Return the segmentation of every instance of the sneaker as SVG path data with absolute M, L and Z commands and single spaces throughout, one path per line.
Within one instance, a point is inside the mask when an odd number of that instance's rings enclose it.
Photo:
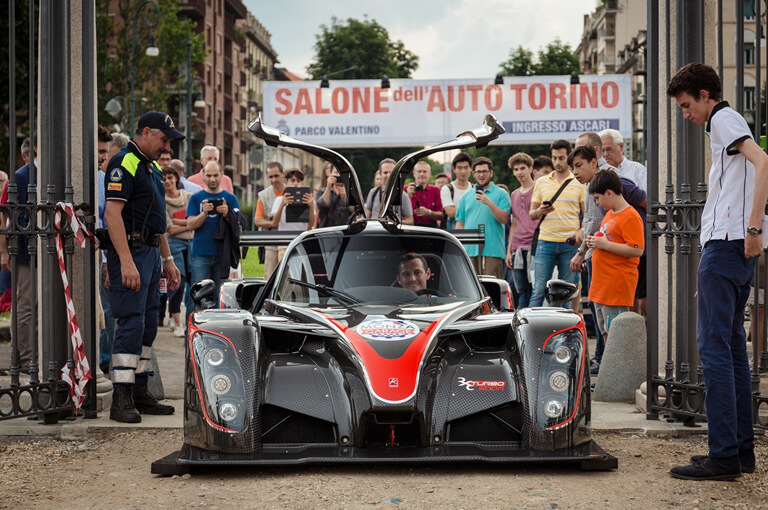
M 742 475 L 742 471 L 738 455 L 734 455 L 726 458 L 713 458 L 707 457 L 699 463 L 694 462 L 691 465 L 675 467 L 670 470 L 671 476 L 678 479 L 695 480 L 708 480 L 723 481 L 732 480 L 738 478 Z
M 183 326 L 179 325 L 174 328 L 173 331 L 174 336 L 177 337 L 181 338 L 185 337 L 185 329 Z
M 597 358 L 592 358 L 591 362 L 590 363 L 590 374 L 593 375 L 598 375 L 601 363 L 601 360 L 595 359 Z
M 756 461 L 755 458 L 754 449 L 746 449 L 744 450 L 740 450 L 738 455 L 741 466 L 742 473 L 754 473 Z M 691 457 L 691 462 L 694 464 L 699 464 L 706 460 L 709 456 L 705 455 L 695 455 Z

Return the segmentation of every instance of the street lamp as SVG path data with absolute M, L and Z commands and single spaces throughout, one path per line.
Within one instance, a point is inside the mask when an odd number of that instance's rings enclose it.
M 192 133 L 191 129 L 193 101 L 192 100 L 193 86 L 192 71 L 191 73 L 192 63 L 191 59 L 192 47 L 192 40 L 189 36 L 187 43 L 187 86 L 185 135 L 187 147 L 185 160 L 186 168 L 186 174 L 191 176 L 193 163 L 192 154 Z M 202 94 L 198 91 L 194 104 L 194 108 L 202 108 L 206 106 L 205 102 L 202 97 Z M 196 78 L 194 81 L 199 85 L 199 82 Z
M 124 120 L 125 114 L 121 115 L 120 114 L 124 110 L 123 103 L 128 101 L 123 95 L 119 95 L 110 99 L 107 103 L 105 107 L 105 111 L 113 117 L 117 118 L 119 114 L 120 116 L 120 125 L 121 131 L 125 131 Z
M 143 8 L 151 3 L 154 8 L 154 17 L 148 8 L 144 16 L 147 28 L 154 28 L 158 24 L 160 16 L 160 8 L 156 0 L 144 0 L 137 8 L 133 17 L 132 26 L 132 45 L 130 61 L 130 124 L 128 129 L 131 135 L 134 128 L 135 110 L 134 92 L 135 84 L 135 57 L 136 35 L 136 26 L 138 18 Z M 159 49 L 156 47 L 154 35 L 150 40 L 150 44 L 144 53 L 148 56 L 155 57 L 159 55 Z

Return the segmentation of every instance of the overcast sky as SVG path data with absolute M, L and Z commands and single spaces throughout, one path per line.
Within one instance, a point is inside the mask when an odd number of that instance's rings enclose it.
M 383 2 L 352 0 L 244 0 L 245 5 L 271 34 L 271 44 L 278 55 L 279 65 L 303 77 L 307 77 L 306 68 L 313 58 L 315 41 L 321 24 L 330 25 L 331 17 L 364 19 L 365 14 L 386 28 L 392 40 L 402 40 L 406 48 L 419 56 L 419 67 L 412 77 L 418 79 L 482 78 L 496 75 L 502 62 L 508 58 L 510 49 L 521 45 L 536 52 L 557 37 L 575 49 L 583 31 L 583 15 L 595 9 L 596 0 L 473 0 L 390 0 Z

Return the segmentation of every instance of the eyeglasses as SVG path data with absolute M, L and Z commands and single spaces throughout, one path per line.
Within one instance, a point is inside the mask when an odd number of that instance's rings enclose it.
M 489 170 L 476 170 L 472 172 L 477 175 L 482 175 L 489 174 L 492 172 Z

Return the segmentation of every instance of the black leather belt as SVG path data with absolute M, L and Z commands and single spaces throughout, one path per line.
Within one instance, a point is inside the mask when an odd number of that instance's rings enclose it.
M 143 239 L 143 244 L 145 244 L 154 247 L 159 247 L 161 243 L 161 240 L 162 234 L 155 234 Z

